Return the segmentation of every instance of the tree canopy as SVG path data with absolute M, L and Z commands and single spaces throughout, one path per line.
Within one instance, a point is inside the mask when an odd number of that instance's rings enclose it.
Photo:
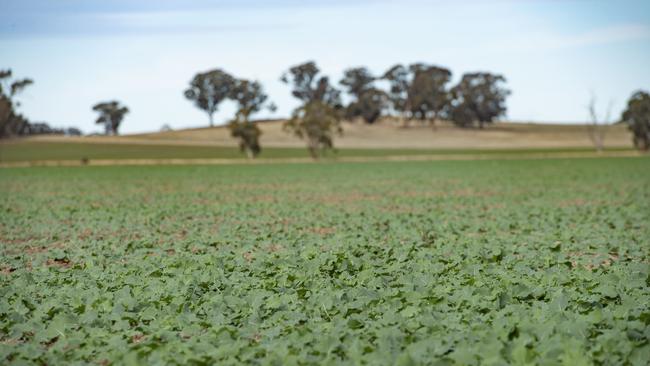
M 213 115 L 218 109 L 219 104 L 232 95 L 236 82 L 235 78 L 226 72 L 220 69 L 216 69 L 201 73 L 196 74 L 190 82 L 190 87 L 185 90 L 184 94 L 187 99 L 194 102 L 197 107 L 208 114 L 210 126 L 214 126 Z
M 268 97 L 264 92 L 261 84 L 256 81 L 251 81 L 244 79 L 239 79 L 235 81 L 230 98 L 236 102 L 238 107 L 235 118 L 229 124 L 229 128 L 231 132 L 231 136 L 238 139 L 241 151 L 246 153 L 250 159 L 256 156 L 261 152 L 261 146 L 259 142 L 259 138 L 262 133 L 256 124 L 250 121 L 250 116 L 259 111 L 264 107 Z M 270 109 L 275 108 L 271 104 Z
M 414 64 L 410 66 L 412 78 L 408 91 L 408 107 L 412 118 L 423 120 L 428 119 L 435 120 L 446 106 L 449 100 L 449 93 L 446 86 L 451 79 L 451 73 L 448 69 L 440 67 L 421 64 Z
M 447 85 L 451 77 L 451 72 L 447 69 L 442 67 L 420 63 L 416 63 L 407 67 L 398 64 L 386 71 L 382 78 L 390 84 L 388 94 L 392 109 L 407 119 L 428 120 L 435 120 L 445 108 L 449 100 L 449 93 Z
M 477 122 L 482 129 L 485 123 L 492 123 L 497 118 L 505 114 L 506 110 L 505 99 L 511 92 L 502 85 L 507 80 L 501 75 L 484 72 L 477 72 L 464 74 L 461 80 L 451 91 L 451 101 L 448 107 L 448 116 L 455 124 L 461 127 L 469 127 Z
M 130 110 L 125 106 L 120 105 L 119 101 L 110 101 L 108 102 L 102 102 L 93 106 L 93 111 L 99 112 L 99 116 L 96 121 L 97 124 L 103 124 L 107 135 L 111 134 L 116 135 L 118 134 L 118 130 L 125 116 Z
M 374 87 L 363 92 L 358 98 L 358 99 L 350 103 L 346 109 L 346 118 L 352 118 L 361 117 L 366 123 L 373 123 L 379 119 L 389 103 L 387 94 L 381 90 Z
M 309 61 L 292 67 L 281 76 L 281 81 L 292 86 L 292 95 L 304 103 L 315 101 L 327 104 L 334 107 L 341 104 L 340 95 L 340 91 L 333 87 L 330 83 L 328 77 L 319 75 L 320 70 L 313 61 Z
M 330 105 L 317 100 L 308 102 L 294 111 L 292 117 L 284 124 L 284 129 L 292 133 L 296 136 L 307 141 L 307 148 L 310 154 L 315 159 L 319 159 L 327 150 L 335 148 L 333 142 L 335 134 L 341 135 L 343 131 L 340 122 L 340 112 Z
M 232 137 L 237 138 L 239 141 L 240 150 L 245 153 L 250 158 L 256 157 L 261 151 L 261 147 L 259 139 L 262 134 L 262 132 L 255 123 L 237 120 L 233 120 L 228 125 Z
M 344 76 L 339 83 L 344 86 L 347 92 L 352 95 L 358 97 L 368 90 L 373 88 L 373 84 L 376 79 L 370 72 L 367 68 L 363 67 L 354 67 L 356 68 L 351 68 L 344 71 Z
M 342 134 L 342 128 L 340 124 L 342 107 L 340 97 L 340 92 L 330 84 L 327 76 L 319 76 L 320 71 L 314 62 L 311 61 L 292 67 L 280 78 L 284 82 L 293 86 L 292 95 L 302 101 L 302 105 L 295 109 L 291 118 L 284 124 L 283 128 L 298 137 L 307 141 L 307 147 L 310 154 L 313 158 L 317 158 L 324 154 L 326 150 L 334 148 L 333 139 L 335 134 Z
M 229 97 L 237 103 L 237 118 L 248 121 L 250 115 L 260 111 L 263 107 L 268 98 L 268 95 L 264 93 L 262 85 L 257 81 L 251 81 L 244 79 L 236 79 L 231 94 Z
M 627 124 L 628 128 L 633 134 L 633 140 L 634 144 L 638 149 L 646 151 L 650 149 L 650 94 L 645 91 L 636 91 L 630 98 L 627 103 L 627 106 L 622 115 L 622 121 Z
M 358 117 L 362 117 L 367 123 L 373 123 L 380 117 L 383 111 L 388 105 L 388 95 L 384 92 L 374 86 L 375 77 L 364 67 L 358 67 L 345 70 L 343 79 L 339 83 L 346 88 L 346 91 L 353 99 L 346 108 L 345 114 L 346 118 L 351 119 Z
M 404 117 L 407 110 L 407 105 L 409 85 L 409 70 L 402 65 L 399 64 L 392 67 L 387 71 L 386 71 L 382 77 L 384 80 L 388 81 L 389 85 L 388 94 L 392 109 Z
M 18 113 L 17 109 L 20 105 L 20 101 L 16 98 L 24 89 L 34 83 L 30 78 L 18 79 L 12 79 L 12 70 L 8 69 L 6 70 L 0 70 L 0 138 L 29 134 L 31 130 L 29 122 L 25 117 Z

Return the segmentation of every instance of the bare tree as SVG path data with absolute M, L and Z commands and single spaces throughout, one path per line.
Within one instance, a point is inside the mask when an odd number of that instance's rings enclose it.
M 590 119 L 587 129 L 589 137 L 597 151 L 599 152 L 603 151 L 606 131 L 606 127 L 609 123 L 611 114 L 612 101 L 609 102 L 605 115 L 601 119 L 599 116 L 596 109 L 597 100 L 595 95 L 592 93 L 588 107 Z

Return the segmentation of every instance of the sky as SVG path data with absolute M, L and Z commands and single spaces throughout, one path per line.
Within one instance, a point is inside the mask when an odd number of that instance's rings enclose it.
M 206 126 L 209 118 L 182 95 L 194 74 L 219 67 L 237 77 L 260 80 L 278 110 L 258 114 L 258 118 L 280 118 L 288 116 L 298 103 L 291 95 L 289 87 L 280 81 L 281 74 L 291 66 L 311 59 L 336 83 L 347 67 L 366 66 L 377 76 L 395 64 L 421 62 L 450 68 L 454 84 L 465 72 L 486 71 L 503 74 L 512 93 L 507 101 L 508 111 L 505 120 L 524 122 L 568 123 L 588 120 L 587 105 L 594 94 L 600 115 L 611 105 L 611 119 L 618 118 L 629 96 L 638 89 L 650 90 L 650 0 L 407 0 L 393 1 L 371 0 L 178 0 L 0 0 L 0 69 L 11 68 L 16 77 L 30 77 L 36 82 L 21 95 L 21 111 L 30 121 L 43 121 L 57 127 L 77 126 L 87 133 L 102 131 L 91 108 L 97 102 L 116 99 L 131 108 L 120 131 L 124 133 L 156 131 L 166 124 L 175 129 Z M 223 103 L 214 121 L 224 123 L 234 115 L 234 104 Z

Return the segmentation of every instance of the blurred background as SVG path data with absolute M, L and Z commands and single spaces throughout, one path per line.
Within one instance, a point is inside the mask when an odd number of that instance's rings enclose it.
M 374 74 L 381 74 L 395 64 L 422 62 L 448 68 L 452 72 L 451 83 L 457 83 L 464 72 L 488 71 L 504 75 L 512 93 L 508 99 L 505 120 L 523 122 L 581 123 L 588 120 L 587 105 L 594 94 L 603 104 L 611 100 L 613 118 L 618 118 L 632 92 L 650 85 L 650 2 L 644 0 L 630 1 L 585 0 L 469 1 L 291 0 L 189 1 L 3 0 L 0 4 L 0 51 L 2 68 L 11 68 L 16 76 L 28 77 L 36 81 L 22 93 L 19 111 L 31 121 L 44 121 L 53 126 L 76 126 L 85 133 L 102 132 L 91 106 L 99 101 L 117 98 L 129 107 L 128 122 L 121 127 L 121 133 L 158 131 L 163 124 L 175 129 L 206 126 L 206 114 L 184 98 L 183 93 L 194 74 L 219 67 L 235 75 L 260 81 L 277 111 L 262 110 L 255 118 L 286 118 L 299 103 L 279 78 L 290 66 L 311 60 L 336 84 L 348 67 L 365 66 Z M 235 112 L 235 103 L 225 102 L 214 116 L 216 124 L 226 123 Z

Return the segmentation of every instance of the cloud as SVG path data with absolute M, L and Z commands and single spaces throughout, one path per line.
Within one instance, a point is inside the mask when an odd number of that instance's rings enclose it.
M 580 34 L 573 35 L 562 37 L 557 37 L 547 40 L 547 47 L 552 48 L 559 48 L 576 47 L 596 45 L 631 41 L 646 40 L 650 40 L 650 26 L 641 24 L 625 24 L 627 25 L 612 26 L 594 30 Z
M 159 12 L 120 12 L 72 14 L 60 14 L 55 16 L 40 14 L 34 14 L 27 16 L 18 16 L 0 24 L 0 38 L 35 37 L 40 38 L 104 36 L 163 34 L 213 33 L 224 32 L 259 31 L 290 29 L 296 26 L 296 24 L 263 19 L 252 19 L 248 21 L 233 17 L 228 17 L 225 13 L 203 12 L 169 11 Z
M 292 29 L 296 25 L 285 22 L 270 22 L 264 18 L 237 19 L 234 23 L 226 12 L 173 11 L 157 11 L 155 12 L 139 12 L 109 13 L 98 15 L 99 20 L 105 24 L 110 24 L 114 27 L 124 32 L 137 32 L 160 33 L 176 32 L 183 33 L 207 33 L 233 31 L 247 31 L 285 29 Z
M 621 25 L 609 26 L 590 30 L 585 32 L 572 34 L 563 34 L 547 32 L 534 32 L 520 35 L 514 38 L 500 40 L 496 43 L 488 45 L 490 47 L 496 47 L 522 51 L 543 51 L 592 46 L 634 41 L 650 40 L 650 26 L 643 24 L 625 24 Z
M 336 8 L 375 3 L 380 0 L 359 0 L 355 1 L 335 0 L 328 1 L 318 0 L 222 0 L 218 1 L 204 0 L 144 0 L 140 1 L 124 0 L 105 1 L 93 0 L 69 0 L 62 2 L 55 2 L 48 0 L 6 0 L 0 7 L 0 38 L 29 37 L 77 37 L 132 34 L 183 33 L 203 33 L 283 29 L 294 28 L 295 24 L 274 21 L 278 12 L 285 12 L 305 8 Z

